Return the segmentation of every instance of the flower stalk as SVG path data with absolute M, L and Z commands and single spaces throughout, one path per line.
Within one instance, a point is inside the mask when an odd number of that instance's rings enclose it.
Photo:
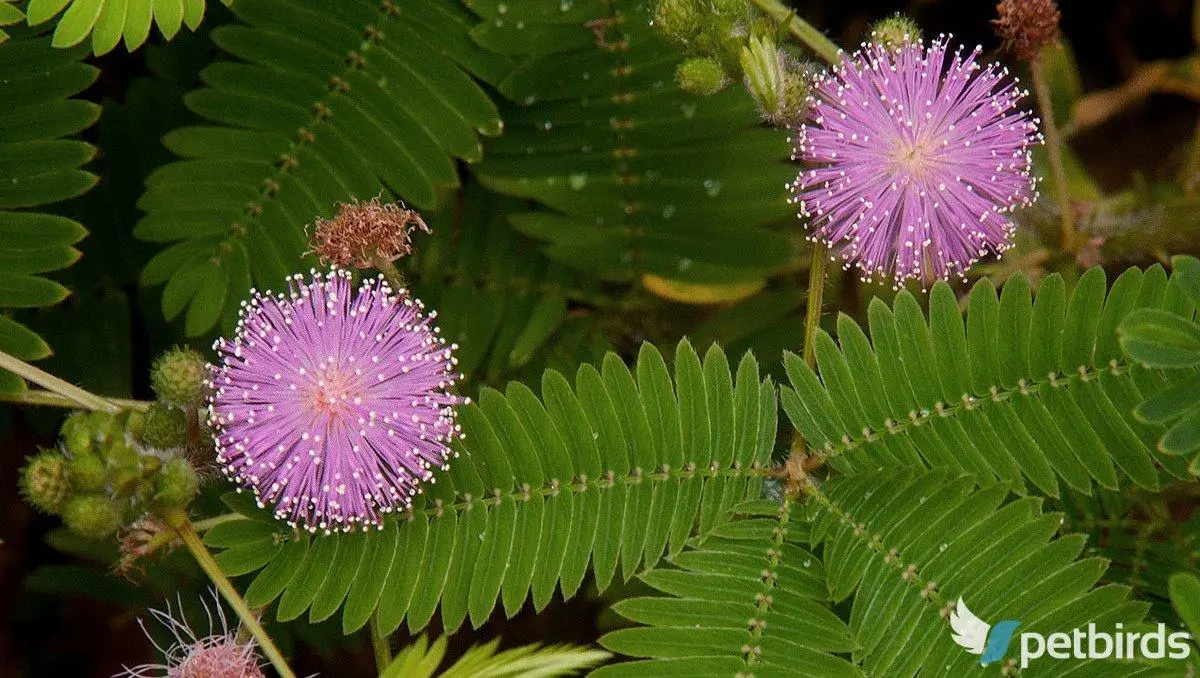
M 372 615 L 370 618 L 368 631 L 371 637 L 371 641 L 377 672 L 381 677 L 392 661 L 392 654 L 389 639 L 380 632 L 377 615 Z
M 1074 213 L 1071 203 L 1063 156 L 1063 148 L 1064 140 L 1055 118 L 1052 99 L 1045 73 L 1044 60 L 1038 57 L 1029 61 L 1037 101 L 1042 114 L 1042 130 L 1045 137 L 1051 172 L 1059 204 L 1060 218 L 1060 245 L 1063 250 L 1069 252 L 1076 251 L 1078 241 L 1074 220 Z
M 779 0 L 753 0 L 753 4 L 778 23 L 785 25 L 790 34 L 798 41 L 810 49 L 826 62 L 833 64 L 840 62 L 840 48 L 816 28 L 806 21 L 796 15 L 794 11 Z
M 51 391 L 38 389 L 31 389 L 21 393 L 11 394 L 0 394 L 0 400 L 25 405 L 59 407 L 71 409 L 76 409 L 80 407 L 80 403 L 76 400 Z M 100 396 L 96 396 L 123 409 L 145 410 L 152 404 L 148 401 Z
M 815 368 L 816 362 L 814 340 L 820 321 L 829 252 L 828 247 L 819 241 L 814 241 L 809 273 L 808 294 L 804 329 L 803 348 L 803 358 L 808 365 Z
M 0 350 L 0 369 L 7 370 L 56 394 L 86 409 L 117 413 L 121 409 L 117 404 L 67 382 Z
M 281 678 L 295 678 L 295 674 L 288 665 L 281 652 L 262 626 L 257 617 L 225 574 L 203 543 L 183 509 L 178 508 L 164 510 L 163 520 L 176 532 L 183 543 L 226 601 L 237 613 L 245 628 L 254 638 Z

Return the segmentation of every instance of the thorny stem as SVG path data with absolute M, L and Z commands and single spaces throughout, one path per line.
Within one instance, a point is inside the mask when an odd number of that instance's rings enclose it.
M 1056 123 L 1050 91 L 1045 75 L 1043 60 L 1039 57 L 1030 61 L 1030 68 L 1042 121 L 1050 163 L 1050 167 L 1059 203 L 1060 217 L 1060 246 L 1064 251 L 1074 252 L 1076 248 L 1076 237 L 1073 211 L 1069 194 L 1063 158 L 1063 147 L 1064 141 Z
M 119 406 L 112 402 L 67 382 L 0 350 L 0 369 L 5 369 L 27 380 L 35 383 L 89 410 L 98 410 L 114 413 L 121 411 Z
M 794 11 L 779 0 L 753 0 L 753 4 L 778 23 L 785 24 L 791 35 L 801 43 L 806 46 L 828 63 L 835 64 L 840 61 L 840 48 L 816 28 L 796 15 Z
M 61 407 L 74 409 L 80 407 L 80 402 L 51 391 L 34 389 L 14 394 L 0 394 L 0 401 L 4 401 L 27 405 Z M 104 400 L 117 406 L 123 408 L 142 410 L 147 409 L 151 403 L 147 401 L 100 396 Z
M 371 256 L 371 262 L 383 275 L 385 279 L 391 286 L 394 292 L 399 292 L 399 290 L 406 288 L 406 282 L 403 276 L 392 261 L 388 260 L 378 249 Z
M 828 256 L 828 248 L 822 243 L 814 241 L 809 274 L 809 284 L 803 341 L 803 358 L 810 367 L 815 367 L 816 362 L 815 357 L 814 338 L 820 323 L 821 310 L 823 302 L 823 294 L 826 278 L 826 271 Z
M 220 567 L 199 537 L 194 527 L 183 510 L 179 508 L 165 510 L 163 517 L 169 526 L 173 528 L 203 570 L 221 593 L 228 604 L 236 611 L 244 626 L 254 638 L 281 678 L 295 678 L 295 674 L 287 664 L 281 653 L 240 594 L 223 572 Z
M 371 615 L 368 631 L 370 635 L 377 673 L 382 676 L 387 668 L 392 663 L 392 656 L 389 639 L 380 633 L 377 615 Z

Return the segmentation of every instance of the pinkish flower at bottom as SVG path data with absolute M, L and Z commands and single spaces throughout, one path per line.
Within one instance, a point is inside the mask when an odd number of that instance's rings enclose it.
M 127 668 L 113 678 L 265 678 L 253 639 L 238 640 L 238 628 L 230 629 L 221 606 L 214 596 L 215 620 L 207 602 L 203 603 L 207 622 L 207 634 L 201 635 L 189 625 L 181 610 L 178 619 L 171 614 L 170 606 L 166 611 L 150 610 L 151 615 L 171 632 L 175 642 L 165 648 L 160 646 L 147 631 L 147 636 L 163 656 L 163 662 Z

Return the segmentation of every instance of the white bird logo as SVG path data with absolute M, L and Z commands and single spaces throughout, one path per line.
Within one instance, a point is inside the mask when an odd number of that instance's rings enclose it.
M 984 651 L 987 638 L 991 626 L 979 618 L 969 610 L 961 597 L 959 597 L 955 609 L 951 612 L 949 620 L 953 633 L 952 637 L 955 642 L 972 654 L 981 655 Z

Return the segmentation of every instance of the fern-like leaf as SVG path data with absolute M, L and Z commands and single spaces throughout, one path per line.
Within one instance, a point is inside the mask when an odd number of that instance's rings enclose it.
M 222 315 L 231 324 L 243 291 L 254 281 L 260 288 L 277 288 L 287 275 L 310 265 L 304 229 L 316 217 L 330 217 L 337 202 L 389 192 L 420 208 L 434 207 L 441 193 L 458 185 L 454 159 L 477 160 L 481 153 L 478 133 L 498 133 L 502 124 L 489 98 L 452 58 L 482 70 L 494 59 L 478 49 L 458 49 L 455 30 L 466 31 L 466 12 L 450 3 L 343 2 L 239 0 L 232 8 L 240 23 L 213 30 L 213 41 L 234 60 L 221 60 L 201 72 L 206 87 L 187 95 L 187 106 L 213 124 L 179 129 L 167 135 L 165 144 L 184 159 L 152 173 L 138 207 L 147 212 L 134 231 L 140 239 L 172 244 L 147 263 L 141 282 L 148 285 L 164 284 L 163 313 L 170 319 L 186 311 L 185 329 L 190 336 L 206 333 Z
M 0 309 L 18 309 L 48 306 L 62 301 L 69 293 L 65 287 L 39 275 L 71 266 L 80 255 L 73 245 L 83 238 L 87 231 L 74 220 L 30 210 L 85 193 L 97 182 L 95 176 L 79 168 L 94 156 L 94 148 L 85 142 L 63 138 L 92 126 L 99 114 L 98 105 L 69 98 L 88 87 L 98 75 L 95 68 L 81 63 L 82 50 L 55 51 L 47 38 L 17 37 L 0 45 L 0 109 L 5 112 L 0 124 Z M 0 349 L 27 361 L 48 357 L 51 348 L 35 332 L 6 315 L 0 314 Z M 24 383 L 14 375 L 0 371 L 0 392 L 14 393 L 24 389 Z
M 459 659 L 441 672 L 436 671 L 444 659 L 447 645 L 446 636 L 442 636 L 430 644 L 423 634 L 410 645 L 401 650 L 381 674 L 381 678 L 433 678 L 436 674 L 440 678 L 485 678 L 546 677 L 574 675 L 607 659 L 610 655 L 604 651 L 564 645 L 552 646 L 528 645 L 497 652 L 498 639 L 469 648 Z
M 1079 536 L 1055 537 L 1061 516 L 1042 513 L 1037 499 L 1012 497 L 1003 485 L 978 489 L 975 479 L 946 471 L 913 472 L 905 470 L 842 475 L 822 487 L 810 485 L 802 507 L 776 506 L 773 517 L 748 517 L 721 527 L 714 538 L 674 558 L 679 568 L 659 567 L 642 578 L 671 597 L 640 598 L 617 604 L 619 613 L 649 626 L 612 632 L 601 639 L 604 646 L 631 655 L 655 660 L 607 666 L 596 675 L 740 675 L 819 676 L 1002 675 L 1003 661 L 984 667 L 954 642 L 946 616 L 959 596 L 984 620 L 1019 619 L 1022 631 L 1047 633 L 1095 624 L 1102 630 L 1141 622 L 1149 605 L 1128 600 L 1128 588 L 1114 585 L 1095 586 L 1106 565 L 1101 558 L 1078 559 L 1086 540 Z M 1135 664 L 1052 659 L 1037 665 L 1037 675 L 1140 675 L 1153 669 Z M 850 598 L 847 626 L 829 607 Z M 746 512 L 763 515 L 771 510 L 760 502 Z
M 149 37 L 152 24 L 157 26 L 165 40 L 171 40 L 185 24 L 193 32 L 200 26 L 204 16 L 207 0 L 31 0 L 26 11 L 28 24 L 38 25 L 59 17 L 53 34 L 52 45 L 58 48 L 72 47 L 81 43 L 90 35 L 92 39 L 92 51 L 99 56 L 115 48 L 123 39 L 127 50 L 131 52 L 140 47 Z M 233 0 L 221 0 L 227 6 Z
M 796 250 L 786 236 L 763 226 L 790 214 L 778 191 L 796 172 L 787 162 L 787 143 L 780 132 L 754 128 L 757 117 L 746 93 L 732 90 L 706 98 L 687 94 L 674 87 L 674 70 L 682 57 L 653 31 L 648 3 L 632 0 L 524 1 L 472 0 L 466 4 L 484 20 L 471 33 L 481 45 L 520 61 L 497 87 L 512 103 L 504 107 L 506 134 L 489 142 L 477 173 L 489 189 L 534 200 L 549 208 L 512 215 L 516 228 L 547 243 L 549 257 L 614 280 L 634 280 L 645 274 L 686 282 L 717 283 L 760 280 L 793 260 Z
M 237 576 L 261 569 L 245 593 L 251 605 L 262 606 L 280 597 L 276 616 L 286 621 L 310 609 L 310 619 L 318 622 L 343 607 L 343 629 L 360 629 L 374 613 L 383 632 L 391 632 L 405 619 L 410 631 L 425 628 L 439 604 L 445 631 L 457 630 L 468 616 L 475 627 L 485 622 L 499 600 L 510 617 L 532 596 L 535 609 L 542 610 L 558 587 L 565 599 L 575 594 L 590 569 L 600 590 L 609 586 L 619 566 L 625 579 L 683 548 L 689 537 L 709 534 L 726 519 L 730 507 L 760 492 L 776 433 L 775 389 L 770 380 L 759 381 L 757 361 L 747 354 L 733 378 L 724 352 L 712 346 L 702 360 L 685 341 L 676 351 L 674 380 L 658 350 L 645 344 L 633 373 L 612 353 L 599 368 L 584 364 L 572 384 L 556 370 L 544 373 L 541 400 L 521 383 L 511 383 L 505 393 L 485 388 L 477 402 L 461 409 L 460 420 L 466 436 L 448 472 L 439 473 L 407 514 L 386 520 L 381 531 L 313 537 L 295 534 L 247 501 L 232 502 L 236 511 L 251 518 L 221 524 L 205 534 L 206 543 L 224 550 L 216 556 L 225 571 Z
M 965 330 L 956 297 L 943 282 L 932 289 L 928 321 L 913 295 L 901 291 L 892 308 L 875 299 L 869 309 L 871 339 L 845 315 L 838 320 L 839 347 L 824 331 L 817 334 L 815 348 L 821 378 L 793 354 L 785 360 L 793 389 L 783 389 L 782 402 L 790 419 L 816 452 L 843 473 L 882 467 L 944 467 L 976 475 L 984 484 L 998 480 L 1024 492 L 1028 483 L 1044 494 L 1058 496 L 1061 483 L 1087 493 L 1094 483 L 1115 490 L 1123 477 L 1142 487 L 1156 490 L 1165 477 L 1189 478 L 1187 461 L 1156 448 L 1163 427 L 1135 419 L 1133 411 L 1147 395 L 1159 392 L 1181 378 L 1177 373 L 1133 365 L 1118 347 L 1117 327 L 1133 308 L 1155 308 L 1172 313 L 1192 313 L 1191 303 L 1159 265 L 1144 271 L 1131 268 L 1119 277 L 1106 297 L 1104 270 L 1091 269 L 1079 280 L 1068 302 L 1064 281 L 1057 274 L 1044 279 L 1034 302 L 1026 278 L 1014 275 L 998 297 L 990 281 L 984 279 L 971 290 Z

